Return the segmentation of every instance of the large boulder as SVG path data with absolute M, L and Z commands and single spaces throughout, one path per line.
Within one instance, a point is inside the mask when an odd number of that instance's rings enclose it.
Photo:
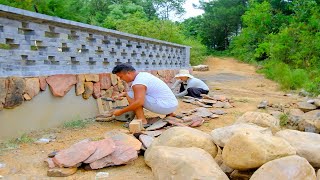
M 287 129 L 288 130 L 283 130 L 276 133 L 275 136 L 285 139 L 292 146 L 296 149 L 298 155 L 305 158 L 315 167 L 320 167 L 320 135 L 318 134 L 307 132 L 303 132 L 295 130 L 291 130 Z
M 154 148 L 150 151 L 148 156 L 145 156 L 145 161 L 147 165 L 151 167 L 153 174 L 155 178 L 160 180 L 165 179 L 174 179 L 178 180 L 193 179 L 197 179 L 201 180 L 208 179 L 212 180 L 216 179 L 223 180 L 227 180 L 228 178 L 219 167 L 218 165 L 209 153 L 199 148 L 194 147 L 188 148 L 182 148 L 163 146 L 157 146 L 157 148 Z
M 265 133 L 271 135 L 272 135 L 272 132 L 267 128 L 261 127 L 251 123 L 237 123 L 239 124 L 234 124 L 232 125 L 214 129 L 213 131 L 212 129 L 211 135 L 215 144 L 219 145 L 220 147 L 224 147 L 228 140 L 235 134 L 241 133 L 245 134 L 248 132 L 256 132 Z
M 236 134 L 229 139 L 224 148 L 222 153 L 223 161 L 226 165 L 234 169 L 245 170 L 259 167 L 265 163 L 272 160 L 290 155 L 295 155 L 296 153 L 295 149 L 287 142 L 284 139 L 266 134 L 254 132 L 248 133 L 244 134 Z
M 277 119 L 271 115 L 266 113 L 256 112 L 247 112 L 237 119 L 235 123 L 253 123 L 259 126 L 263 127 L 267 127 L 271 128 L 273 132 L 276 131 L 278 131 L 280 127 L 280 124 L 279 119 Z
M 161 146 L 180 147 L 184 148 L 191 147 L 197 147 L 206 151 L 214 157 L 217 155 L 217 148 L 215 144 L 213 142 L 212 137 L 208 134 L 196 129 L 188 127 L 173 127 L 163 132 L 159 137 L 155 139 L 150 147 L 149 147 L 145 153 L 145 156 L 147 156 L 149 152 L 153 148 L 157 148 L 157 146 Z
M 270 161 L 263 165 L 251 176 L 250 180 L 302 180 L 300 179 L 307 180 L 316 180 L 316 176 L 314 168 L 310 165 L 306 159 L 298 156 L 296 155 L 292 155 L 294 156 L 289 156 Z

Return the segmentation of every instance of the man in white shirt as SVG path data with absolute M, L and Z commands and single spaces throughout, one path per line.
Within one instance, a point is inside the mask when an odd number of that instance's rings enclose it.
M 189 73 L 189 70 L 183 69 L 179 71 L 179 74 L 174 77 L 178 79 L 174 84 L 171 89 L 173 90 L 178 86 L 180 85 L 179 93 L 176 93 L 175 96 L 178 97 L 189 96 L 197 98 L 202 98 L 201 94 L 208 94 L 209 92 L 209 87 L 201 80 L 197 78 L 196 78 Z
M 127 64 L 120 64 L 115 66 L 112 73 L 117 75 L 122 80 L 128 83 L 132 83 L 131 87 L 132 91 L 122 93 L 118 96 L 126 97 L 130 105 L 120 110 L 113 111 L 113 115 L 118 116 L 126 112 L 130 111 L 134 111 L 138 119 L 141 119 L 143 124 L 148 124 L 144 114 L 143 107 L 155 113 L 160 114 L 168 115 L 172 114 L 176 110 L 178 106 L 178 102 L 175 96 L 169 87 L 163 81 L 151 74 L 146 72 L 137 72 L 131 65 Z

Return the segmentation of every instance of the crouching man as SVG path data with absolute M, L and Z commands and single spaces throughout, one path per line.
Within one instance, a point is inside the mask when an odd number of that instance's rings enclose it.
M 124 92 L 119 95 L 121 97 L 126 97 L 130 105 L 122 109 L 114 111 L 112 115 L 118 116 L 126 112 L 130 111 L 134 111 L 138 119 L 141 119 L 143 124 L 147 124 L 148 123 L 144 114 L 143 108 L 147 109 L 155 113 L 159 114 L 168 115 L 172 115 L 178 106 L 178 102 L 175 96 L 169 87 L 163 81 L 151 74 L 146 72 L 137 72 L 134 67 L 128 64 L 119 64 L 113 68 L 112 73 L 117 75 L 120 79 L 128 83 L 131 83 L 131 91 L 127 92 Z
M 171 88 L 173 90 L 177 87 L 179 87 L 179 93 L 176 93 L 175 96 L 177 97 L 190 96 L 196 98 L 202 98 L 201 94 L 208 94 L 209 92 L 209 87 L 201 80 L 192 76 L 189 72 L 189 70 L 183 69 L 181 69 L 177 75 L 174 77 L 178 79 Z M 180 84 L 180 88 L 179 86 Z

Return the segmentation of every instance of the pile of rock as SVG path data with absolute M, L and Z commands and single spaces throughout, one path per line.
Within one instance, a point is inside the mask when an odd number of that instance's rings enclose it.
M 304 101 L 296 103 L 287 104 L 285 105 L 268 103 L 267 101 L 262 101 L 258 106 L 258 108 L 263 108 L 268 110 L 270 114 L 277 118 L 277 119 L 281 119 L 285 120 L 284 124 L 290 129 L 298 130 L 303 131 L 309 132 L 320 133 L 320 98 L 315 98 L 317 99 L 311 99 Z
M 75 173 L 79 167 L 83 167 L 88 170 L 94 169 L 98 169 L 106 167 L 127 164 L 134 160 L 138 157 L 138 152 L 141 147 L 141 143 L 132 136 L 117 131 L 107 132 L 104 139 L 97 141 L 93 141 L 86 139 L 74 144 L 70 147 L 66 149 L 61 150 L 48 154 L 49 158 L 45 160 L 48 164 L 49 168 L 47 175 L 51 177 L 63 177 L 71 175 Z
M 145 153 L 145 160 L 147 165 L 150 166 L 156 179 L 240 179 L 316 179 L 315 169 L 320 168 L 320 158 L 319 154 L 320 146 L 320 135 L 318 134 L 293 130 L 280 130 L 280 121 L 267 113 L 253 112 L 248 112 L 238 118 L 234 124 L 225 127 L 214 129 L 210 135 L 198 130 L 188 127 L 173 127 L 163 132 L 159 137 L 154 140 Z
M 224 108 L 226 109 L 234 107 L 231 103 L 232 103 L 232 100 L 229 99 L 223 95 L 207 95 L 203 94 L 202 96 L 203 98 L 201 99 L 195 98 L 188 96 L 184 96 L 182 100 L 184 102 L 193 104 L 201 107 L 210 108 L 214 107 L 215 108 Z
M 116 75 L 109 73 L 104 73 L 100 74 L 77 74 L 79 75 L 65 74 L 46 76 L 25 78 L 17 77 L 0 78 L 0 111 L 4 108 L 8 109 L 16 107 L 22 104 L 26 100 L 28 101 L 32 99 L 42 91 L 46 91 L 48 84 L 51 91 L 54 96 L 61 97 L 65 96 L 71 89 L 73 87 L 75 87 L 77 96 L 81 96 L 85 99 L 89 99 L 92 95 L 94 98 L 105 97 L 109 97 L 114 96 L 121 92 L 125 89 L 128 88 L 127 84 L 120 80 Z M 153 70 L 149 72 L 158 77 L 162 80 L 168 84 L 173 83 L 175 74 L 177 73 L 177 70 Z

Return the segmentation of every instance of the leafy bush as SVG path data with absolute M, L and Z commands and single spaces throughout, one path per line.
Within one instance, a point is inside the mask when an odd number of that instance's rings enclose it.
M 294 69 L 292 68 L 288 65 L 280 61 L 270 60 L 263 63 L 263 68 L 257 72 L 263 73 L 266 77 L 275 81 L 279 83 L 282 89 L 287 90 L 285 89 L 290 89 L 294 90 L 296 89 L 303 88 L 312 93 L 316 95 L 320 93 L 320 70 L 309 71 L 304 69 Z

